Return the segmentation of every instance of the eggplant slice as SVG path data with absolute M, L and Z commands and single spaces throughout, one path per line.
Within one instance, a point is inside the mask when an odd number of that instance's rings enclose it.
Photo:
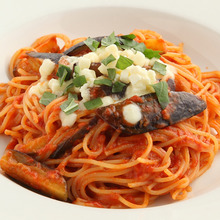
M 163 128 L 167 126 L 172 125 L 179 122 L 189 118 L 202 112 L 207 106 L 205 101 L 194 95 L 190 93 L 184 92 L 178 92 L 170 91 L 169 94 L 169 103 L 165 109 L 162 109 L 159 103 L 155 93 L 148 94 L 140 97 L 143 101 L 136 102 L 131 98 L 119 103 L 100 108 L 96 110 L 96 114 L 111 126 L 115 129 L 119 130 L 126 134 L 130 135 L 135 134 L 139 134 L 154 130 Z M 134 124 L 130 124 L 124 119 L 123 112 L 123 107 L 129 104 L 135 104 L 139 106 L 141 111 L 142 116 L 141 120 Z

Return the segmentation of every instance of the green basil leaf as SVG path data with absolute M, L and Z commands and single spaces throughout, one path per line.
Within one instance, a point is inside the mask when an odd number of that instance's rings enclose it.
M 98 47 L 100 43 L 101 42 L 99 42 L 92 38 L 88 37 L 84 42 L 90 49 L 90 50 L 94 52 L 94 50 L 95 52 Z
M 60 87 L 64 84 L 63 83 L 65 80 L 68 74 L 67 70 L 65 68 L 62 75 L 59 79 Z
M 110 80 L 114 80 L 116 75 L 116 69 L 112 68 L 108 68 L 107 70 L 108 72 L 108 76 Z
M 114 31 L 112 34 L 106 37 L 105 37 L 101 40 L 101 44 L 102 46 L 106 46 L 106 47 L 112 44 L 116 43 L 117 39 L 116 41 L 116 37 Z
M 129 35 L 125 35 L 121 36 L 121 38 L 128 39 L 132 40 L 136 38 L 137 37 L 133 34 L 127 34 Z
M 166 75 L 166 65 L 159 62 L 155 61 L 153 67 L 151 68 L 155 71 L 156 71 L 162 75 Z
M 112 86 L 112 81 L 109 79 L 104 79 L 106 78 L 102 79 L 98 79 L 94 80 L 94 84 L 97 85 L 103 85 Z
M 144 43 L 139 43 L 133 48 L 137 51 L 141 51 L 139 52 L 145 53 L 143 52 L 147 49 Z
M 68 92 L 68 90 L 72 88 L 73 86 L 74 88 L 74 83 L 73 82 L 71 83 L 64 89 L 63 94 L 63 95 Z
M 84 103 L 84 107 L 85 106 L 87 110 L 90 110 L 100 107 L 103 103 L 101 99 L 102 98 L 97 98 L 92 100 L 91 100 Z
M 76 100 L 75 98 L 79 99 L 78 98 L 76 94 L 69 93 L 68 96 L 68 100 L 63 103 L 60 107 L 63 112 L 68 115 L 74 112 L 79 109 L 79 108 L 78 104 L 74 101 Z
M 123 49 L 128 49 L 135 48 L 139 43 L 133 40 L 129 39 L 120 39 L 120 43 L 121 43 L 120 47 Z
M 60 86 L 62 86 L 64 81 L 69 80 L 71 78 L 72 72 L 71 68 L 69 68 L 69 67 L 62 64 L 59 64 L 58 70 L 56 75 L 59 77 Z
M 84 75 L 80 75 L 82 76 L 77 76 L 73 79 L 73 83 L 75 87 L 80 87 L 84 85 L 86 82 L 87 84 L 87 81 Z
M 80 71 L 80 67 L 76 65 L 74 68 L 75 76 L 79 76 Z
M 58 97 L 56 95 L 49 92 L 44 92 L 40 100 L 39 101 L 40 104 L 42 104 L 46 106 L 47 105 L 55 99 Z
M 101 63 L 102 63 L 106 66 L 113 61 L 117 59 L 111 54 L 106 58 L 101 61 Z
M 167 82 L 163 81 L 158 82 L 160 83 L 152 84 L 152 88 L 153 87 L 155 91 L 159 102 L 162 108 L 163 109 L 167 108 L 166 107 L 169 103 L 168 89 L 168 85 Z
M 143 52 L 145 56 L 146 57 L 150 59 L 154 58 L 158 58 L 159 59 L 161 57 L 160 52 L 162 51 L 155 51 L 151 49 L 145 48 L 147 49 Z
M 116 81 L 113 85 L 112 89 L 112 93 L 115 93 L 122 92 L 123 88 L 127 85 L 119 81 Z
M 132 65 L 133 63 L 134 62 L 130 59 L 126 57 L 120 55 L 120 56 L 116 64 L 116 67 L 119 69 L 123 70 Z

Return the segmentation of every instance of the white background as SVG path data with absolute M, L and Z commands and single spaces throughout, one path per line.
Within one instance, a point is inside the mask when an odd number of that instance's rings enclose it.
M 204 177 L 202 182 L 207 184 L 201 188 L 201 196 L 196 196 L 195 198 L 183 201 L 174 205 L 164 205 L 160 207 L 156 207 L 138 210 L 113 210 L 101 210 L 82 207 L 76 209 L 71 205 L 58 202 L 50 199 L 46 199 L 40 195 L 36 195 L 17 185 L 5 178 L 0 178 L 0 219 L 47 219 L 67 219 L 71 218 L 75 220 L 79 220 L 87 219 L 94 220 L 102 219 L 107 220 L 112 219 L 116 220 L 131 219 L 139 220 L 152 219 L 169 220 L 184 219 L 200 219 L 220 220 L 220 213 L 218 210 L 218 204 L 220 200 L 219 196 L 220 194 L 219 181 L 215 181 L 215 192 L 204 196 L 202 191 L 203 187 L 211 191 L 213 184 L 210 184 L 209 179 Z M 33 1 L 29 0 L 0 0 L 0 39 L 5 36 L 8 37 L 7 33 L 12 30 L 15 36 L 10 36 L 10 40 L 21 41 L 20 39 L 16 39 L 17 35 L 15 30 L 21 30 L 23 26 L 27 23 L 35 22 L 35 20 L 47 15 L 76 8 L 86 8 L 90 6 L 96 7 L 103 6 L 118 6 L 141 8 L 159 11 L 182 17 L 205 26 L 219 33 L 220 34 L 220 0 L 184 0 L 180 1 L 176 0 L 107 0 L 51 0 L 37 0 Z M 220 67 L 218 54 L 213 62 L 213 66 Z M 25 40 L 21 40 L 24 44 L 26 38 L 29 43 L 31 41 L 28 37 L 29 33 L 24 33 Z M 5 47 L 4 43 L 7 42 L 7 38 L 0 42 L 0 49 Z M 214 47 L 213 42 L 207 38 L 206 47 L 208 48 L 209 44 Z M 211 169 L 208 174 L 214 177 L 216 170 Z M 199 193 L 200 186 L 195 183 L 195 187 Z M 205 53 L 204 47 L 198 49 Z M 1 57 L 4 59 L 6 55 L 1 53 Z M 13 47 L 13 51 L 20 46 Z M 0 76 L 0 79 L 5 72 L 3 71 Z M 194 190 L 190 196 L 194 197 Z M 43 35 L 39 30 L 39 36 Z M 198 53 L 192 51 L 193 55 Z M 206 40 L 203 35 L 203 42 Z M 1 147 L 5 146 L 0 142 Z M 186 33 L 182 34 L 187 37 Z M 13 191 L 7 190 L 12 188 Z M 220 172 L 219 168 L 216 172 Z M 16 42 L 11 43 L 16 45 Z M 217 39 L 215 42 L 219 42 Z M 2 66 L 0 69 L 2 72 Z
M 144 8 L 156 10 L 166 12 L 184 17 L 200 23 L 205 25 L 216 31 L 220 32 L 220 18 L 219 20 L 220 1 L 218 0 L 152 0 L 34 0 L 0 0 L 0 33 L 3 33 L 9 30 L 21 25 L 26 22 L 39 17 L 46 14 L 60 11 L 65 10 L 76 7 L 87 7 L 88 5 L 99 6 L 122 6 Z

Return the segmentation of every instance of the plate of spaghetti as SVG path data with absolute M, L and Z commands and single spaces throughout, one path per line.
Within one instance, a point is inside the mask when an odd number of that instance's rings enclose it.
M 9 46 L 7 54 L 12 56 L 6 59 L 8 71 L 1 71 L 5 81 L 0 84 L 0 103 L 1 160 L 0 191 L 5 199 L 9 191 L 13 193 L 14 197 L 22 199 L 24 194 L 25 205 L 33 211 L 42 206 L 42 210 L 53 210 L 54 220 L 66 212 L 68 217 L 75 213 L 78 218 L 102 219 L 104 214 L 107 219 L 127 217 L 128 220 L 145 216 L 161 216 L 160 211 L 171 212 L 174 218 L 184 211 L 179 211 L 180 207 L 194 207 L 197 213 L 196 205 L 200 200 L 212 201 L 219 193 L 218 154 L 220 139 L 220 67 L 217 61 L 220 39 L 218 34 L 204 27 L 170 15 L 142 9 L 129 9 L 104 8 L 100 9 L 80 9 L 50 16 L 51 22 L 47 23 L 49 17 L 30 23 L 38 28 L 27 36 L 29 43 L 20 38 L 21 34 L 31 32 L 30 24 L 25 25 L 22 33 L 17 34 L 18 41 Z M 81 14 L 87 14 L 93 24 L 94 15 L 100 10 L 102 19 L 92 30 L 85 25 L 87 21 Z M 113 24 L 109 17 L 113 10 L 117 18 L 123 17 L 119 25 Z M 71 27 L 78 18 L 80 25 L 73 31 Z M 206 38 L 216 46 L 207 47 Z M 167 21 L 166 28 L 161 27 L 161 21 Z M 3 41 L 9 41 L 15 36 L 11 36 Z M 130 12 L 133 16 L 133 20 L 129 21 Z M 9 188 L 3 193 L 5 184 Z M 105 23 L 104 27 L 100 30 L 101 23 Z M 175 27 L 182 25 L 181 31 Z M 6 67 L 1 60 L 1 68 Z M 191 33 L 189 38 L 184 32 Z M 145 19 L 138 19 L 145 14 Z M 201 203 L 201 208 L 208 204 Z

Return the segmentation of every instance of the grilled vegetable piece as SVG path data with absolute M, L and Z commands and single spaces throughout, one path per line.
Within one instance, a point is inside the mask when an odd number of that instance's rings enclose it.
M 3 171 L 10 176 L 33 188 L 38 190 L 47 195 L 53 198 L 61 200 L 66 201 L 68 197 L 67 192 L 67 188 L 65 180 L 59 172 L 59 171 L 51 169 L 39 162 L 38 162 L 31 157 L 25 154 L 15 150 L 7 150 L 3 156 L 0 161 L 0 165 Z
M 95 116 L 91 119 L 90 119 L 89 123 L 80 128 L 79 130 L 70 137 L 69 137 L 58 145 L 56 150 L 51 154 L 50 158 L 56 158 L 63 154 L 66 150 L 71 149 L 74 145 L 74 143 L 78 140 L 82 139 L 89 131 L 92 127 L 96 125 L 98 120 L 98 117 Z
M 165 109 L 162 109 L 159 103 L 155 93 L 148 94 L 137 98 L 133 97 L 122 102 L 108 106 L 100 108 L 96 110 L 97 115 L 110 125 L 115 129 L 120 130 L 124 133 L 130 135 L 143 133 L 157 129 L 163 128 L 167 126 L 172 125 L 181 121 L 189 118 L 200 113 L 207 107 L 205 101 L 194 95 L 186 92 L 175 92 L 171 91 L 169 94 L 169 103 Z M 140 109 L 141 113 L 141 118 L 136 124 L 132 124 L 126 121 L 123 114 L 123 107 L 129 104 L 133 104 L 137 105 Z
M 71 47 L 62 53 L 44 53 L 32 52 L 28 52 L 27 55 L 31 57 L 45 59 L 49 59 L 56 63 L 58 63 L 58 62 L 62 56 L 66 55 L 69 56 L 81 56 L 91 51 L 87 45 L 83 41 Z M 103 36 L 101 37 L 95 37 L 94 39 L 97 41 L 101 42 Z

